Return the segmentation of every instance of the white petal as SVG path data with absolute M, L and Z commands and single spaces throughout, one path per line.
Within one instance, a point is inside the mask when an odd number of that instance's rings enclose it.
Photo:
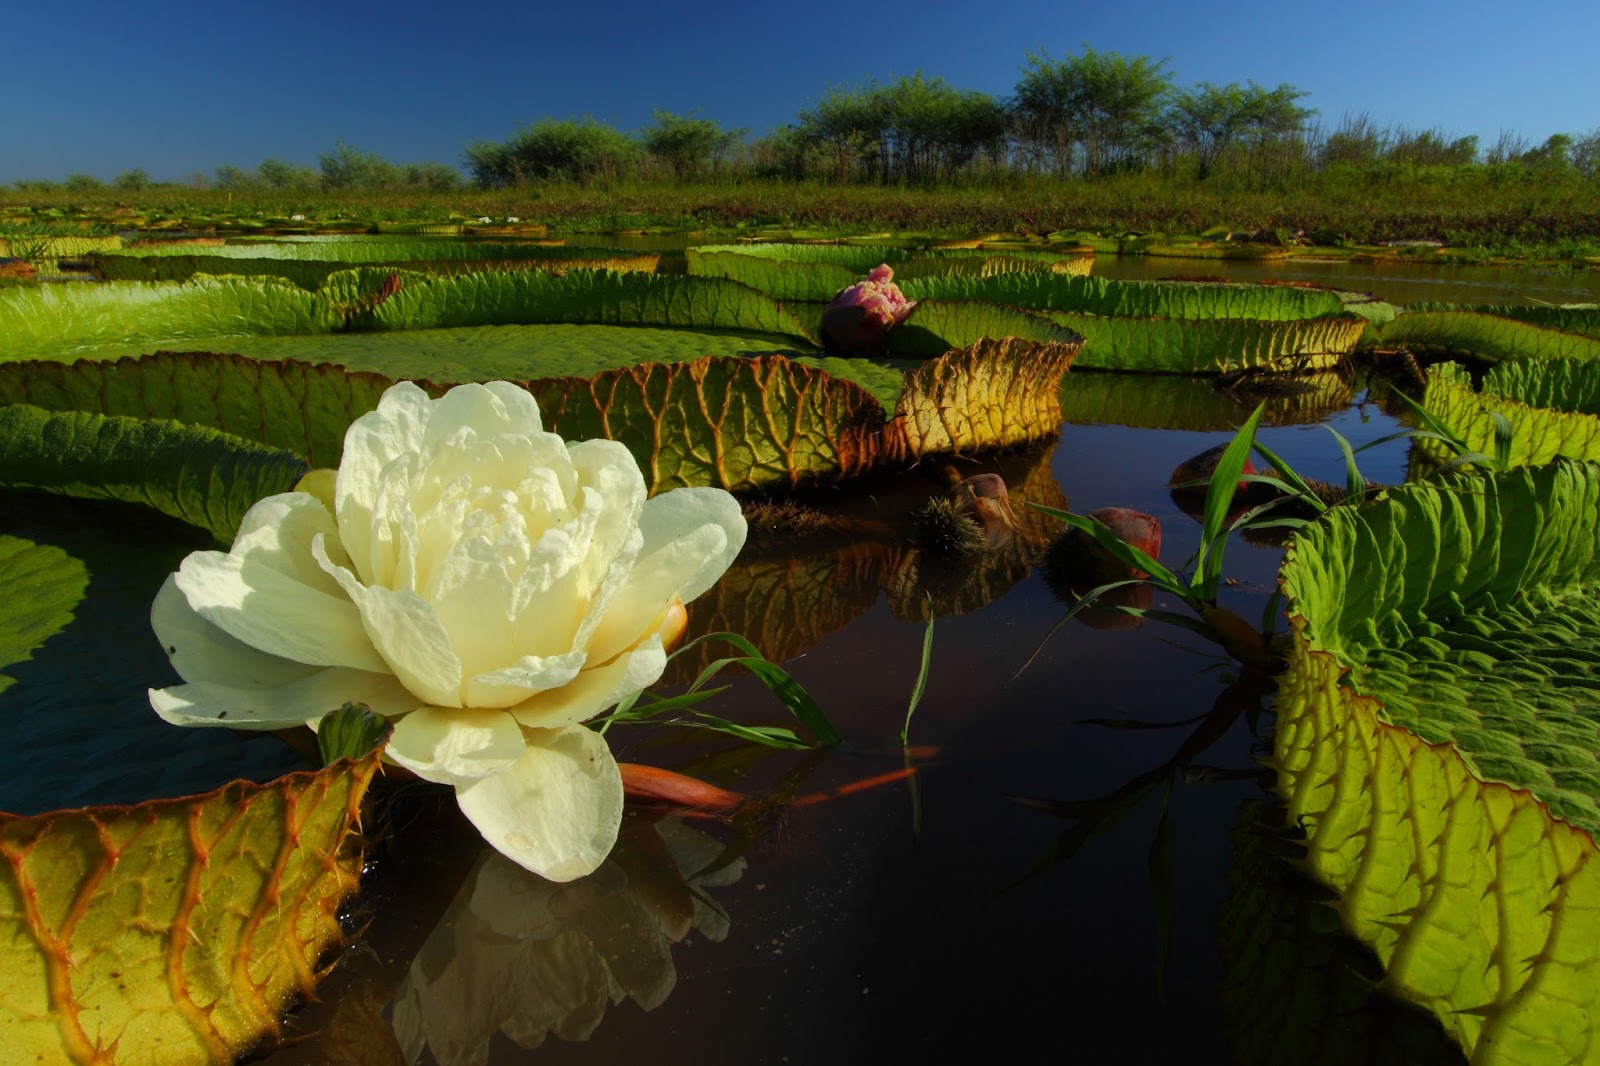
M 273 688 L 307 676 L 323 669 L 268 654 L 238 640 L 205 620 L 194 611 L 176 584 L 176 575 L 169 575 L 152 603 L 151 620 L 152 628 L 173 666 L 186 682 L 218 682 L 242 688 Z
M 729 492 L 713 488 L 679 488 L 648 500 L 641 514 L 640 529 L 646 541 L 640 558 L 671 550 L 685 536 L 713 527 L 721 529 L 725 539 L 718 553 L 699 559 L 699 565 L 684 577 L 684 583 L 667 597 L 678 596 L 685 604 L 707 591 L 731 565 L 744 545 L 747 534 L 747 524 L 737 500 Z
M 592 592 L 604 578 L 610 565 L 623 550 L 638 524 L 647 496 L 645 482 L 636 460 L 628 449 L 618 441 L 595 439 L 575 443 L 569 446 L 570 459 L 579 476 L 579 484 L 597 490 L 604 504 L 585 560 L 583 577 L 586 592 Z
M 365 702 L 377 713 L 391 717 L 414 709 L 420 702 L 390 675 L 339 668 L 325 668 L 295 681 L 272 688 L 247 688 L 208 681 L 149 691 L 150 702 L 159 716 L 171 724 L 185 726 L 222 726 L 243 729 L 279 729 L 311 724 L 348 702 Z
M 251 507 L 242 520 L 229 553 L 269 567 L 324 594 L 340 597 L 339 587 L 318 565 L 311 552 L 311 543 L 319 534 L 338 542 L 333 515 L 316 496 L 303 492 L 291 492 L 265 498 Z M 341 548 L 336 551 L 342 561 L 347 561 Z
M 627 585 L 629 576 L 643 546 L 643 538 L 638 529 L 630 530 L 622 548 L 613 560 L 589 602 L 586 614 L 579 625 L 572 644 L 575 649 L 588 650 L 595 633 L 623 588 Z
M 575 651 L 547 657 L 526 656 L 499 670 L 470 677 L 466 682 L 464 704 L 473 707 L 509 708 L 545 691 L 564 687 L 579 675 L 586 658 L 583 652 Z
M 462 666 L 453 650 L 450 639 L 430 605 L 415 593 L 363 586 L 351 571 L 334 564 L 317 543 L 313 548 L 317 559 L 355 603 L 367 635 L 388 668 L 421 702 L 443 706 L 461 706 Z
M 547 691 L 509 709 L 519 722 L 531 728 L 559 728 L 588 720 L 659 680 L 665 668 L 667 658 L 660 635 L 653 632 L 634 649 L 605 665 L 581 671 L 574 680 L 560 688 Z
M 360 417 L 347 430 L 335 488 L 336 509 L 340 539 L 354 561 L 355 570 L 365 580 L 372 580 L 371 553 L 372 518 L 381 472 L 399 457 L 419 451 L 432 402 L 419 386 L 403 381 L 386 391 L 375 410 Z
M 582 726 L 558 730 L 528 730 L 526 752 L 505 771 L 457 788 L 458 804 L 491 846 L 524 867 L 551 880 L 568 881 L 592 872 L 604 861 L 616 841 L 624 801 L 620 773 L 604 737 Z
M 397 720 L 385 756 L 426 780 L 460 786 L 507 769 L 522 756 L 526 746 L 522 731 L 512 717 L 503 711 L 425 706 Z
M 242 642 L 270 654 L 311 665 L 348 667 L 376 672 L 388 670 L 363 629 L 360 611 L 346 596 L 329 594 L 275 568 L 271 557 L 257 559 L 250 554 L 234 555 L 211 551 L 193 553 L 184 560 L 175 578 L 177 587 L 197 614 Z
M 593 661 L 603 662 L 637 642 L 645 632 L 659 624 L 659 614 L 676 597 L 687 603 L 707 590 L 727 570 L 743 545 L 747 527 L 736 499 L 720 489 L 682 488 L 651 499 L 645 505 L 639 523 L 644 545 L 627 580 L 601 621 L 588 648 Z
M 493 382 L 485 384 L 466 384 L 455 387 L 433 403 L 422 444 L 423 454 L 429 454 L 446 441 L 458 438 L 462 432 L 481 438 L 504 436 L 530 437 L 544 432 L 536 401 L 527 390 L 506 382 Z

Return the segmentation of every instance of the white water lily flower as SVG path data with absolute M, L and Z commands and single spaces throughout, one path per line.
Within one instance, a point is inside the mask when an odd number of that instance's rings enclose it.
M 247 512 L 230 551 L 195 552 L 167 579 L 152 608 L 152 626 L 185 683 L 149 693 L 156 713 L 172 724 L 269 729 L 311 724 L 349 700 L 396 720 L 386 756 L 425 779 L 454 786 L 461 809 L 493 846 L 525 867 L 555 881 L 579 877 L 597 868 L 614 843 L 624 802 L 619 772 L 604 738 L 581 724 L 656 681 L 684 624 L 683 604 L 709 589 L 737 556 L 747 532 L 737 501 L 718 488 L 677 489 L 649 499 L 637 462 L 621 443 L 600 439 L 570 444 L 543 430 L 536 401 L 518 386 L 498 382 L 459 386 L 435 401 L 410 382 L 397 385 L 349 428 L 337 477 L 309 475 L 299 490 L 263 499 Z

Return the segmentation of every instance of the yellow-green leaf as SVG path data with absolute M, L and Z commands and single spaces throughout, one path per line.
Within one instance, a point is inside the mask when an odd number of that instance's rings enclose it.
M 357 829 L 360 801 L 378 765 L 376 752 L 359 762 L 342 761 L 320 771 L 292 774 L 265 786 L 240 782 L 191 798 L 57 812 L 28 818 L 0 814 L 0 1060 L 8 1062 L 182 1066 L 230 1062 L 253 1047 L 282 1036 L 282 1015 L 294 999 L 312 993 L 323 955 L 341 940 L 337 909 L 355 887 L 362 862 Z

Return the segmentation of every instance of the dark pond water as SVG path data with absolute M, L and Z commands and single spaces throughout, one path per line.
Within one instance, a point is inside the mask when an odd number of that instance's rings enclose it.
M 1328 910 L 1282 859 L 1293 849 L 1270 798 L 1271 692 L 1247 685 L 1220 650 L 1181 627 L 1099 628 L 1074 620 L 1046 639 L 1069 602 L 1032 563 L 1046 536 L 977 568 L 940 572 L 893 541 L 779 546 L 755 541 L 717 593 L 691 607 L 696 627 L 737 629 L 755 638 L 808 688 L 848 739 L 844 751 L 774 754 L 664 731 L 613 732 L 620 759 L 677 768 L 775 802 L 748 821 L 631 817 L 614 860 L 585 882 L 549 886 L 484 851 L 442 790 L 380 790 L 370 873 L 351 921 L 365 930 L 293 1026 L 303 1038 L 263 1058 L 266 1063 L 606 1063 L 646 1059 L 705 1064 L 948 1061 L 953 1048 L 1004 1056 L 1046 1047 L 1065 1061 L 1125 1063 L 1451 1062 L 1460 1058 L 1430 1023 L 1370 995 L 1371 960 L 1332 929 Z M 2 673 L 0 711 L 25 740 L 0 750 L 0 810 L 22 811 L 181 792 L 297 765 L 277 740 L 201 730 L 174 737 L 147 709 L 143 689 L 171 681 L 148 627 L 148 605 L 165 574 L 201 543 L 178 527 L 119 508 L 0 494 L 0 533 L 55 546 L 82 562 L 88 586 L 64 630 Z M 1150 512 L 1163 523 L 1163 560 L 1180 566 L 1196 548 L 1199 526 L 1171 500 L 1166 481 L 1179 462 L 1230 437 L 1225 425 L 1249 411 L 1204 383 L 1127 376 L 1114 381 L 1141 425 L 1068 421 L 1052 446 L 973 467 L 1001 471 L 1016 495 L 1085 511 L 1113 504 Z M 1261 438 L 1307 476 L 1343 480 L 1342 457 L 1323 423 L 1362 443 L 1397 427 L 1359 384 L 1316 410 L 1277 401 Z M 1226 552 L 1224 602 L 1249 619 L 1261 616 L 1282 552 L 1235 539 Z M 817 501 L 867 509 L 897 521 L 933 484 L 917 471 Z M 930 609 L 936 616 L 929 687 L 910 727 L 918 773 L 908 780 L 898 739 Z M 741 678 L 712 710 L 745 721 L 782 721 L 765 692 Z M 1362 454 L 1371 481 L 1403 480 L 1407 447 L 1394 442 Z M 1176 410 L 1211 411 L 1197 428 L 1172 428 Z

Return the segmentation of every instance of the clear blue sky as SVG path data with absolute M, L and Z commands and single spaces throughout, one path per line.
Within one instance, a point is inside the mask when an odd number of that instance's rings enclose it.
M 0 95 L 0 182 L 86 172 L 105 179 L 134 166 L 163 181 L 228 163 L 251 168 L 268 155 L 311 166 L 338 138 L 401 163 L 431 159 L 459 165 L 461 146 L 476 138 L 503 139 L 531 120 L 589 114 L 629 131 L 648 123 L 651 108 L 690 111 L 759 133 L 789 121 L 828 87 L 917 72 L 999 96 L 1011 93 L 1029 49 L 1060 56 L 1083 47 L 1167 59 L 1177 83 L 1246 81 L 1297 85 L 1329 126 L 1346 113 L 1366 113 L 1375 121 L 1494 139 L 1502 128 L 1516 130 L 1536 144 L 1553 132 L 1585 133 L 1600 126 L 1600 0 L 1402 0 L 1311 3 L 1298 0 L 975 0 L 921 3 L 603 2 L 484 0 L 467 3 L 206 0 L 43 2 L 0 0 L 4 87 Z

